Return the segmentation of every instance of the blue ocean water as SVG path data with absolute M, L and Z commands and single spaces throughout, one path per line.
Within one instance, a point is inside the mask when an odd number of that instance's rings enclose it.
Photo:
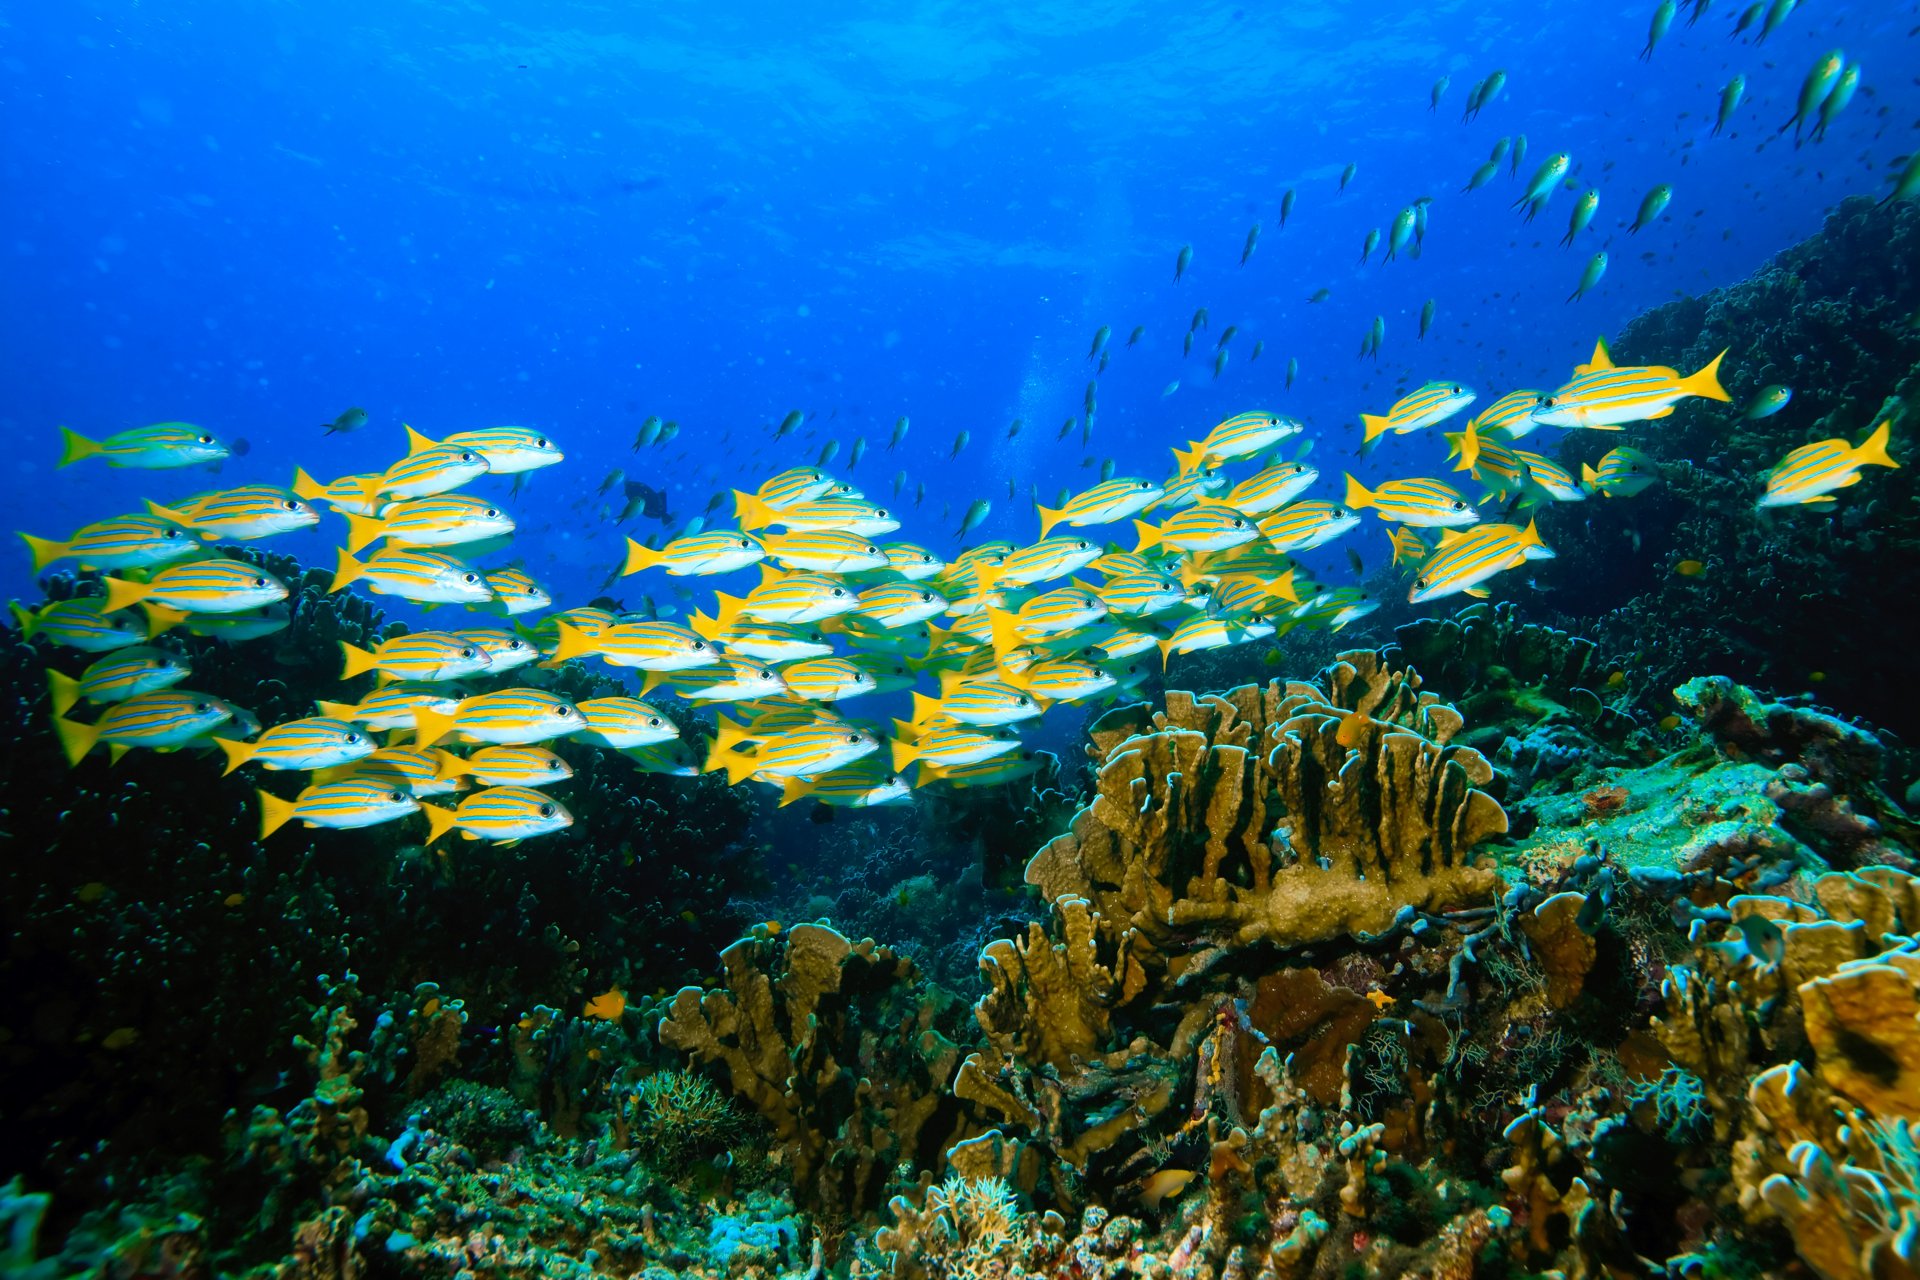
M 565 446 L 568 465 L 529 477 L 513 554 L 571 604 L 600 591 L 627 535 L 668 532 L 597 492 L 610 470 L 668 491 L 675 529 L 726 490 L 863 437 L 871 450 L 851 478 L 909 510 L 904 535 L 950 552 L 961 513 L 979 496 L 996 504 L 974 538 L 1032 536 L 1030 496 L 1087 487 L 1105 457 L 1123 474 L 1163 474 L 1168 448 L 1249 407 L 1298 415 L 1319 438 L 1320 496 L 1337 498 L 1341 466 L 1373 479 L 1434 469 L 1431 439 L 1397 440 L 1358 463 L 1356 418 L 1430 378 L 1464 379 L 1483 393 L 1557 383 L 1600 335 L 1661 300 L 1734 280 L 1811 230 L 1842 195 L 1880 192 L 1914 137 L 1912 4 L 1801 5 L 1763 45 L 1730 36 L 1738 5 L 1687 6 L 1645 61 L 1650 5 L 847 4 L 820 11 L 771 5 L 72 3 L 13 10 L 1 35 L 6 384 L 4 484 L 14 525 L 52 538 L 111 511 L 217 484 L 376 470 L 402 451 L 402 422 L 433 435 L 506 421 L 540 426 Z M 159 419 L 189 419 L 251 446 L 216 477 L 56 467 L 59 422 L 96 436 Z M 1776 135 L 1816 57 L 1837 46 L 1865 62 L 1864 91 L 1818 146 Z M 1530 172 L 1554 150 L 1572 153 L 1571 185 L 1601 190 L 1598 219 L 1566 249 L 1567 191 L 1531 226 L 1510 206 Z M 1358 265 L 1362 237 L 1421 195 L 1434 200 L 1420 258 Z M 1081 415 L 1093 332 L 1114 333 L 1087 442 L 1060 425 Z M 1498 137 L 1526 135 L 1520 173 L 1462 193 Z M 340 535 L 332 522 L 274 546 L 324 565 Z M 1676 197 L 1656 226 L 1626 232 L 1643 193 L 1665 181 Z M 1749 87 L 1726 135 L 1710 137 L 1722 84 L 1739 72 Z M 676 441 L 635 454 L 633 434 L 654 413 L 681 424 Z M 1461 110 L 1474 83 L 1501 68 L 1507 87 L 1469 123 Z M 1589 255 L 1606 248 L 1612 269 L 1587 298 L 1566 302 Z M 324 436 L 319 426 L 353 404 L 372 417 L 357 434 Z M 1352 543 L 1373 563 L 1386 556 L 1386 526 L 1369 522 Z M 29 591 L 24 555 L 0 563 L 0 590 Z M 1387 325 L 1379 360 L 1355 358 L 1374 316 Z M 807 425 L 777 444 L 771 427 L 795 408 Z M 1226 369 L 1213 377 L 1214 342 L 1236 324 Z M 1211 319 L 1185 358 L 1181 339 L 1201 306 Z M 895 452 L 882 446 L 903 414 L 912 431 Z M 1437 306 L 1432 333 L 1416 337 L 1425 300 Z M 1190 243 L 1193 266 L 1175 283 L 1175 254 Z

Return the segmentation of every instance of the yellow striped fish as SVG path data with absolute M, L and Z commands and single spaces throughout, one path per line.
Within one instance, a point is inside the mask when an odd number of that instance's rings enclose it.
M 819 467 L 798 467 L 776 474 L 761 485 L 756 495 L 763 504 L 777 508 L 815 500 L 825 495 L 835 484 L 834 478 Z
M 1246 515 L 1257 517 L 1278 509 L 1306 492 L 1319 478 L 1318 469 L 1304 462 L 1296 461 L 1269 466 L 1232 488 L 1221 501 Z
M 455 679 L 489 669 L 490 660 L 484 648 L 445 632 L 416 632 L 386 639 L 370 652 L 345 641 L 340 642 L 344 663 L 341 679 L 349 679 L 369 671 L 377 671 L 392 679 L 434 682 Z
M 577 710 L 585 722 L 585 727 L 576 729 L 573 736 L 579 741 L 620 750 L 663 742 L 679 736 L 679 727 L 657 709 L 642 700 L 624 695 L 583 700 L 577 704 Z
M 736 621 L 731 627 L 722 627 L 715 619 L 697 613 L 690 620 L 691 629 L 699 636 L 729 652 L 771 663 L 785 662 L 830 655 L 834 647 L 822 629 L 747 620 Z
M 191 673 L 191 665 L 184 656 L 148 646 L 131 646 L 110 653 L 92 662 L 77 680 L 53 669 L 47 671 L 54 714 L 62 717 L 81 699 L 100 704 L 120 702 L 141 694 L 169 688 L 185 680 Z
M 1416 478 L 1389 481 L 1370 491 L 1349 473 L 1346 477 L 1345 506 L 1355 509 L 1373 508 L 1382 520 L 1424 527 L 1447 527 L 1469 525 L 1479 520 L 1479 513 L 1456 489 L 1436 479 Z
M 716 646 L 682 624 L 660 621 L 641 621 L 614 624 L 591 634 L 563 622 L 557 625 L 557 641 L 551 658 L 557 662 L 590 654 L 599 657 L 609 665 L 655 672 L 666 672 L 714 666 L 723 660 Z
M 257 566 L 243 561 L 216 558 L 166 566 L 157 570 L 144 584 L 110 577 L 104 579 L 107 589 L 105 610 L 111 612 L 145 601 L 184 613 L 233 613 L 257 608 L 286 599 L 289 593 L 287 585 Z
M 788 692 L 785 682 L 775 669 L 758 661 L 721 653 L 716 664 L 710 667 L 669 673 L 649 672 L 643 685 L 645 691 L 665 682 L 682 698 L 695 702 L 735 702 L 775 696 Z
M 1531 548 L 1544 546 L 1533 522 L 1524 529 L 1502 524 L 1479 525 L 1460 532 L 1459 536 L 1443 543 L 1419 569 L 1409 594 L 1409 603 L 1419 603 L 1462 592 L 1484 599 L 1488 592 L 1479 585 L 1498 573 L 1516 567 L 1528 559 Z
M 347 765 L 313 771 L 311 781 L 315 784 L 349 780 L 366 781 L 394 789 L 404 789 L 416 798 L 465 790 L 468 784 L 459 776 L 442 776 L 443 759 L 448 753 L 411 745 L 385 747 L 362 759 Z
M 1627 446 L 1620 446 L 1610 451 L 1602 458 L 1598 467 L 1582 464 L 1582 480 L 1585 486 L 1610 498 L 1635 496 L 1659 480 L 1659 467 L 1644 454 Z
M 1137 617 L 1144 617 L 1163 612 L 1180 604 L 1186 597 L 1185 588 L 1172 578 L 1157 572 L 1123 574 L 1110 577 L 1096 592 L 1111 612 Z
M 1123 576 L 1154 576 L 1160 574 L 1160 567 L 1153 561 L 1138 553 L 1111 548 L 1088 566 L 1090 571 L 1104 575 L 1109 580 Z
M 1169 481 L 1166 485 L 1164 496 L 1156 506 L 1170 511 L 1187 508 L 1202 500 L 1220 494 L 1228 488 L 1228 477 L 1215 468 L 1203 466 Z
M 395 684 L 374 691 L 357 704 L 317 700 L 315 709 L 323 716 L 362 724 L 370 730 L 413 729 L 416 725 L 416 714 L 422 709 L 450 717 L 461 703 L 459 698 L 425 685 Z
M 1262 519 L 1259 524 L 1259 532 L 1274 550 L 1284 553 L 1308 550 L 1321 546 L 1357 526 L 1360 521 L 1359 514 L 1344 506 L 1325 501 L 1308 501 L 1294 504 Z
M 1216 425 L 1200 442 L 1189 442 L 1187 450 L 1173 450 L 1180 475 L 1184 476 L 1217 460 L 1229 460 L 1256 454 L 1303 430 L 1303 424 L 1291 418 L 1263 412 L 1249 412 L 1235 415 Z
M 353 762 L 371 755 L 378 746 L 365 731 L 351 723 L 327 717 L 311 717 L 266 728 L 256 741 L 244 742 L 213 735 L 212 740 L 225 752 L 228 762 L 224 773 L 230 773 L 250 761 L 274 771 L 299 771 L 323 769 Z
M 906 721 L 895 720 L 895 736 L 890 745 L 894 772 L 902 772 L 915 761 L 940 769 L 973 764 L 1017 750 L 1021 742 L 1016 732 L 1004 726 L 977 728 L 939 720 L 916 726 Z
M 1757 504 L 1759 508 L 1834 502 L 1833 491 L 1856 484 L 1861 478 L 1860 468 L 1867 465 L 1897 468 L 1887 449 L 1891 423 L 1882 421 L 1858 448 L 1840 437 L 1802 446 L 1788 453 L 1767 475 L 1765 491 Z
M 485 747 L 464 758 L 442 752 L 441 774 L 450 777 L 471 777 L 482 786 L 513 786 L 532 787 L 563 782 L 574 776 L 574 771 L 566 761 L 550 750 L 536 746 L 503 746 Z
M 830 702 L 874 691 L 875 679 L 848 658 L 821 657 L 799 661 L 780 669 L 779 676 L 793 696 L 812 702 Z
M 1013 751 L 973 763 L 938 767 L 922 762 L 921 771 L 923 779 L 947 782 L 958 788 L 998 785 L 1032 776 L 1058 759 L 1047 752 L 1027 751 Z
M 64 447 L 59 466 L 64 467 L 87 458 L 99 457 L 115 468 L 150 469 L 170 469 L 219 462 L 231 456 L 228 447 L 211 433 L 196 425 L 182 422 L 164 422 L 117 433 L 101 441 L 95 441 L 62 426 Z
M 573 824 L 572 815 L 557 801 L 537 790 L 515 786 L 485 788 L 467 795 L 453 811 L 427 804 L 419 805 L 429 818 L 428 844 L 457 828 L 465 839 L 495 842 L 517 841 L 561 830 Z
M 367 496 L 400 499 L 425 497 L 458 489 L 491 470 L 484 455 L 476 450 L 449 444 L 434 446 L 409 455 L 387 469 Z
M 1392 565 L 1397 566 L 1404 564 L 1416 564 L 1426 558 L 1430 549 L 1420 536 L 1410 528 L 1403 526 L 1393 530 L 1390 536 L 1393 549 Z
M 896 531 L 901 525 L 888 509 L 862 499 L 847 497 L 828 497 L 777 508 L 769 506 L 753 495 L 735 490 L 737 516 L 743 529 L 754 530 L 776 524 L 791 530 L 837 530 L 869 537 Z
M 30 550 L 36 575 L 58 559 L 72 557 L 85 569 L 133 569 L 168 564 L 199 553 L 200 547 L 189 531 L 180 521 L 153 514 L 121 516 L 83 526 L 64 542 L 38 538 L 23 532 L 18 535 Z
M 930 550 L 916 544 L 906 543 L 890 543 L 883 546 L 891 569 L 910 581 L 921 581 L 938 575 L 948 569 L 948 563 Z
M 530 745 L 578 732 L 588 724 L 581 710 L 560 694 L 533 687 L 514 687 L 465 698 L 449 709 L 415 703 L 412 714 L 416 745 L 425 748 L 455 735 L 463 741 L 494 745 Z
M 880 743 L 871 733 L 841 722 L 814 722 L 752 741 L 746 728 L 722 716 L 718 718 L 718 732 L 702 772 L 726 770 L 730 786 L 758 773 L 774 778 L 813 777 L 833 772 L 877 751 Z M 755 749 L 750 755 L 741 748 L 750 740 Z
M 550 466 L 564 460 L 564 454 L 544 433 L 532 428 L 520 426 L 498 426 L 453 433 L 440 442 L 436 442 L 407 426 L 410 452 L 415 454 L 436 448 L 456 448 L 476 451 L 487 461 L 489 471 L 495 474 L 512 474 Z
M 760 539 L 750 534 L 733 530 L 713 530 L 688 535 L 672 540 L 659 550 L 646 547 L 632 539 L 627 539 L 627 557 L 621 574 L 628 575 L 661 566 L 672 576 L 708 575 L 727 573 L 759 563 L 766 555 Z
M 1140 521 L 1134 522 L 1138 539 L 1136 551 L 1142 551 L 1164 545 L 1187 551 L 1215 551 L 1246 544 L 1260 535 L 1256 522 L 1222 503 L 1209 501 L 1176 513 L 1157 528 Z
M 812 573 L 781 574 L 763 566 L 763 581 L 743 599 L 717 593 L 717 610 L 720 623 L 730 625 L 741 615 L 762 621 L 792 623 L 813 622 L 858 608 L 858 597 L 852 589 L 830 577 Z
M 880 694 L 904 691 L 912 687 L 919 673 L 911 662 L 899 656 L 883 653 L 854 653 L 847 659 L 874 681 L 872 692 Z
M 1475 392 L 1461 384 L 1446 382 L 1430 382 L 1396 402 L 1385 415 L 1361 414 L 1365 441 L 1372 441 L 1388 431 L 1405 434 L 1435 425 L 1458 413 L 1475 400 Z
M 1008 678 L 1037 697 L 1048 702 L 1077 702 L 1108 692 L 1115 686 L 1115 679 L 1109 672 L 1090 662 L 1074 658 L 1049 658 L 1034 663 Z
M 116 762 L 129 748 L 138 747 L 153 749 L 179 747 L 200 738 L 234 718 L 234 707 L 224 700 L 207 694 L 178 689 L 166 689 L 138 695 L 110 706 L 100 719 L 88 725 L 55 715 L 52 724 L 70 765 L 77 765 L 95 746 L 103 742 L 109 746 L 111 758 Z
M 539 650 L 530 642 L 505 629 L 475 628 L 453 633 L 460 639 L 477 644 L 487 652 L 491 674 L 501 674 L 532 662 L 540 657 Z
M 1033 545 L 1010 552 L 998 565 L 980 567 L 978 578 L 984 585 L 1001 587 L 1029 585 L 1077 573 L 1102 555 L 1103 549 L 1088 539 L 1072 536 L 1046 537 Z
M 1126 477 L 1110 479 L 1069 498 L 1060 508 L 1052 509 L 1035 504 L 1040 519 L 1042 540 L 1046 539 L 1056 525 L 1064 522 L 1076 528 L 1112 523 L 1131 517 L 1151 506 L 1165 495 L 1165 487 L 1147 479 Z
M 1504 497 L 1524 494 L 1530 485 L 1526 465 L 1514 448 L 1491 438 L 1479 438 L 1476 449 L 1464 434 L 1448 433 L 1445 438 L 1456 447 L 1459 460 L 1454 469 L 1458 471 L 1467 470 L 1493 493 Z
M 1580 374 L 1544 399 L 1532 416 L 1540 424 L 1567 428 L 1616 429 L 1622 425 L 1669 416 L 1680 399 L 1696 397 L 1728 402 L 1732 399 L 1720 384 L 1716 375 L 1727 351 L 1723 351 L 1698 372 L 1684 377 L 1669 366 L 1614 367 L 1603 346 L 1597 347 L 1594 361 Z
M 378 518 L 347 513 L 349 529 L 348 550 L 357 553 L 378 539 L 387 538 L 389 548 L 454 546 L 512 534 L 517 526 L 511 516 L 495 504 L 477 496 L 452 493 L 446 493 L 394 502 L 383 507 Z
M 782 780 L 781 808 L 803 798 L 836 807 L 865 808 L 908 802 L 911 796 L 911 789 L 905 779 L 887 769 L 877 757 L 870 756 L 838 769 L 812 777 L 788 776 Z
M 943 720 L 954 723 L 987 727 L 1009 725 L 1036 718 L 1044 712 L 1046 706 L 1031 693 L 998 679 L 964 677 L 950 671 L 941 680 L 942 694 L 938 699 L 916 692 L 912 696 L 911 724 L 922 725 Z
M 886 629 L 897 629 L 911 627 L 940 615 L 950 607 L 951 602 L 932 588 L 912 581 L 880 584 L 860 592 L 855 613 Z
M 1107 607 L 1090 588 L 1074 587 L 1058 589 L 1033 598 L 1021 606 L 1017 613 L 999 609 L 990 610 L 991 634 L 995 651 L 1003 653 L 1019 645 L 1087 625 L 1107 616 Z
M 1532 415 L 1545 396 L 1537 390 L 1524 389 L 1506 393 L 1480 413 L 1470 418 L 1464 430 L 1478 437 L 1493 433 L 1508 441 L 1523 439 L 1540 425 Z
M 1556 501 L 1583 501 L 1587 495 L 1565 468 L 1541 454 L 1516 448 L 1513 452 L 1526 469 L 1529 483 Z
M 1276 629 L 1273 623 L 1259 614 L 1242 619 L 1226 619 L 1201 616 L 1189 620 L 1159 645 L 1164 665 L 1174 653 L 1182 654 L 1237 645 L 1272 636 Z
M 509 567 L 497 570 L 483 571 L 483 579 L 494 598 L 493 603 L 508 617 L 548 608 L 552 603 L 552 597 L 539 583 L 523 570 Z
M 545 652 L 551 653 L 559 643 L 560 627 L 564 624 L 592 637 L 617 624 L 620 619 L 612 611 L 590 605 L 575 607 L 541 620 L 531 628 L 522 627 L 521 632 Z
M 1358 587 L 1344 587 L 1320 593 L 1291 611 L 1291 616 L 1297 625 L 1326 626 L 1335 633 L 1353 622 L 1378 610 L 1379 603 L 1371 599 Z
M 761 541 L 767 555 L 789 569 L 842 574 L 887 567 L 887 555 L 867 537 L 834 529 L 793 529 L 784 532 L 765 535 Z
M 263 790 L 257 792 L 261 809 L 260 839 L 264 841 L 291 821 L 302 821 L 308 828 L 357 829 L 393 821 L 418 811 L 422 807 L 405 785 L 387 776 L 378 774 L 365 777 L 343 779 L 309 786 L 290 801 Z
M 337 567 L 328 593 L 337 592 L 353 582 L 362 581 L 375 593 L 399 597 L 418 603 L 481 603 L 491 599 L 491 593 L 480 573 L 458 558 L 445 553 L 390 546 L 361 563 L 343 548 L 337 551 Z
M 289 490 L 273 485 L 258 484 L 195 495 L 183 501 L 163 506 L 149 502 L 150 513 L 189 527 L 206 540 L 250 541 L 318 526 L 321 513 Z

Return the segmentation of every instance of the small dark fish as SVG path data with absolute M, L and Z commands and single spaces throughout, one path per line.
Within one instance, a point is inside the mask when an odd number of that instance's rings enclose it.
M 1192 260 L 1193 247 L 1189 244 L 1182 247 L 1176 258 L 1174 282 L 1177 283 L 1182 279 Z
M 790 434 L 800 426 L 804 420 L 804 413 L 797 409 L 789 412 L 777 426 L 775 432 L 775 439 L 780 439 Z
M 1349 564 L 1355 576 L 1360 577 L 1364 575 L 1364 566 L 1362 558 L 1356 550 L 1348 548 L 1346 552 Z
M 367 411 L 359 407 L 352 407 L 339 414 L 332 422 L 323 424 L 325 434 L 346 433 L 356 430 L 365 425 L 368 420 Z
M 1136 345 L 1144 335 L 1145 329 L 1144 325 L 1139 325 L 1133 329 L 1127 341 L 1126 345 L 1130 348 Z
M 230 455 L 236 457 L 246 456 L 251 450 L 250 442 L 245 437 L 239 437 L 231 440 L 228 447 Z
M 1306 301 L 1311 304 L 1323 302 L 1327 300 L 1330 296 L 1330 289 L 1324 287 L 1317 290 L 1311 295 L 1307 297 Z
M 624 481 L 623 492 L 629 500 L 628 509 L 637 514 L 643 514 L 667 524 L 675 523 L 667 508 L 667 494 L 638 481 Z

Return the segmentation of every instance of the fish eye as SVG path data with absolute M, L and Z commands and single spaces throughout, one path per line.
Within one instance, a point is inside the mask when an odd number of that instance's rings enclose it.
M 1235 529 L 1240 529 L 1246 527 L 1246 523 L 1243 519 L 1235 518 L 1232 522 L 1231 527 Z
M 344 736 L 343 740 L 346 745 L 357 745 L 361 740 L 359 734 L 350 732 Z
M 1084 540 L 1078 540 L 1075 545 L 1075 549 L 1081 551 L 1090 549 L 1090 543 Z
M 1024 707 L 1031 705 L 1028 696 L 1022 695 L 1017 700 L 1016 706 Z
M 549 447 L 549 441 L 544 437 L 538 437 L 534 443 L 536 448 L 545 449 Z
M 195 711 L 201 713 L 210 712 L 212 707 L 210 702 L 202 701 L 195 704 Z
M 739 546 L 743 549 L 750 549 L 752 545 L 751 539 L 742 538 L 739 542 Z
M 500 514 L 498 508 L 491 508 L 484 509 L 483 516 L 487 518 L 498 518 Z
M 662 722 L 659 717 L 650 717 L 647 722 L 648 727 L 653 728 L 657 728 L 661 726 Z
M 1136 485 L 1137 488 L 1143 491 L 1147 490 L 1151 488 L 1151 482 L 1144 480 L 1140 480 Z
M 1462 500 L 1455 500 L 1451 505 L 1452 509 L 1458 511 L 1465 510 L 1467 504 Z
M 551 818 L 555 816 L 556 810 L 556 806 L 551 803 L 546 803 L 539 806 L 538 812 L 540 817 L 545 818 Z
M 257 588 L 265 588 L 268 584 L 268 579 L 263 576 L 256 576 L 252 581 L 252 585 Z
M 834 598 L 841 598 L 847 594 L 843 588 L 836 587 L 832 589 L 831 594 Z
M 846 740 L 849 745 L 857 745 L 860 740 L 859 736 L 856 734 L 848 734 Z
M 403 791 L 398 790 L 388 793 L 387 797 L 389 801 L 396 804 L 405 802 L 407 798 L 407 794 Z
M 461 648 L 458 656 L 462 658 L 471 659 L 477 656 L 476 650 L 471 647 Z
M 760 679 L 765 680 L 771 680 L 775 678 L 773 670 L 767 669 L 762 669 L 758 674 Z
M 875 513 L 876 517 L 884 519 L 888 517 L 888 511 L 883 508 L 876 508 Z
M 198 442 L 204 445 L 210 445 L 215 442 L 215 438 L 209 434 L 203 434 L 196 438 Z
M 691 649 L 694 652 L 704 652 L 707 648 L 706 641 L 697 639 L 692 642 Z
M 471 451 L 464 451 L 460 456 L 460 461 L 465 462 L 471 462 L 477 460 L 478 455 Z
M 463 574 L 463 581 L 470 584 L 475 583 L 479 581 L 479 575 L 473 573 Z
M 575 712 L 575 708 L 570 705 L 564 704 L 560 704 L 555 710 L 556 717 L 565 718 L 572 716 Z
M 1428 579 L 1423 576 L 1416 578 L 1415 583 L 1416 587 L 1423 589 L 1428 585 Z
M 175 528 L 169 528 L 164 530 L 162 535 L 164 539 L 173 540 L 178 540 L 182 535 L 182 531 Z

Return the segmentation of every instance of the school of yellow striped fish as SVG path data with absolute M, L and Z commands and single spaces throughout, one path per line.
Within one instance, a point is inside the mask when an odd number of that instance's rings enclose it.
M 1293 557 L 1357 528 L 1368 510 L 1392 525 L 1393 563 L 1411 574 L 1410 602 L 1487 595 L 1495 577 L 1553 553 L 1535 527 L 1496 517 L 1544 503 L 1630 498 L 1658 480 L 1657 466 L 1625 444 L 1576 476 L 1522 443 L 1539 428 L 1614 431 L 1668 417 L 1687 398 L 1726 402 L 1716 360 L 1690 375 L 1665 366 L 1617 367 L 1602 342 L 1557 391 L 1509 391 L 1444 438 L 1456 472 L 1478 483 L 1476 500 L 1442 477 L 1413 476 L 1369 487 L 1347 474 L 1343 502 L 1306 496 L 1321 479 L 1299 421 L 1270 412 L 1240 412 L 1174 450 L 1167 478 L 1112 477 L 1039 513 L 1035 542 L 982 542 L 947 559 L 919 543 L 888 540 L 902 525 L 896 514 L 820 466 L 796 466 L 734 495 L 736 528 L 697 529 L 654 549 L 629 540 L 623 573 L 702 578 L 756 570 L 758 583 L 678 622 L 584 606 L 562 609 L 521 569 L 480 570 L 468 562 L 512 537 L 516 524 L 500 505 L 458 490 L 483 475 L 526 472 L 564 461 L 557 443 L 530 427 L 491 427 L 434 440 L 408 429 L 409 451 L 381 473 L 204 492 L 92 523 L 60 542 L 22 534 L 37 571 L 63 560 L 104 573 L 104 592 L 14 611 L 26 636 L 100 656 L 77 678 L 49 668 L 54 731 L 73 765 L 103 744 L 115 761 L 128 750 L 219 749 L 227 768 L 297 775 L 298 788 L 259 788 L 262 840 L 287 824 L 354 829 L 424 813 L 430 842 L 453 830 L 472 840 L 515 841 L 565 828 L 573 818 L 548 791 L 573 773 L 549 744 L 563 739 L 621 753 L 646 772 L 713 773 L 842 807 L 896 804 L 927 783 L 966 787 L 1012 782 L 1041 767 L 1018 733 L 1054 705 L 1111 701 L 1130 694 L 1173 656 L 1281 636 L 1298 627 L 1341 628 L 1378 607 L 1355 586 L 1323 587 Z M 241 644 L 287 627 L 287 584 L 215 547 L 317 526 L 330 511 L 346 523 L 332 586 L 487 613 L 499 622 L 393 636 L 369 651 L 342 642 L 342 680 L 375 672 L 378 686 L 358 702 L 319 701 L 312 716 L 266 727 L 226 700 L 188 690 L 188 658 L 153 642 L 173 627 Z M 1883 422 L 1858 446 L 1839 438 L 1796 448 L 1766 475 L 1757 507 L 1830 503 L 1869 466 L 1894 467 Z M 68 430 L 62 466 L 97 457 L 112 466 L 159 470 L 220 462 L 229 450 L 201 427 L 169 421 L 94 442 Z M 574 661 L 639 672 L 640 693 L 572 701 L 530 683 L 467 695 L 455 681 Z M 1361 421 L 1366 439 L 1434 432 L 1477 401 L 1472 387 L 1435 380 Z M 646 695 L 659 688 L 719 710 L 717 737 L 700 749 Z M 910 693 L 910 714 L 884 724 L 843 714 L 843 703 L 883 693 Z M 1132 549 L 1106 538 L 1132 521 Z

